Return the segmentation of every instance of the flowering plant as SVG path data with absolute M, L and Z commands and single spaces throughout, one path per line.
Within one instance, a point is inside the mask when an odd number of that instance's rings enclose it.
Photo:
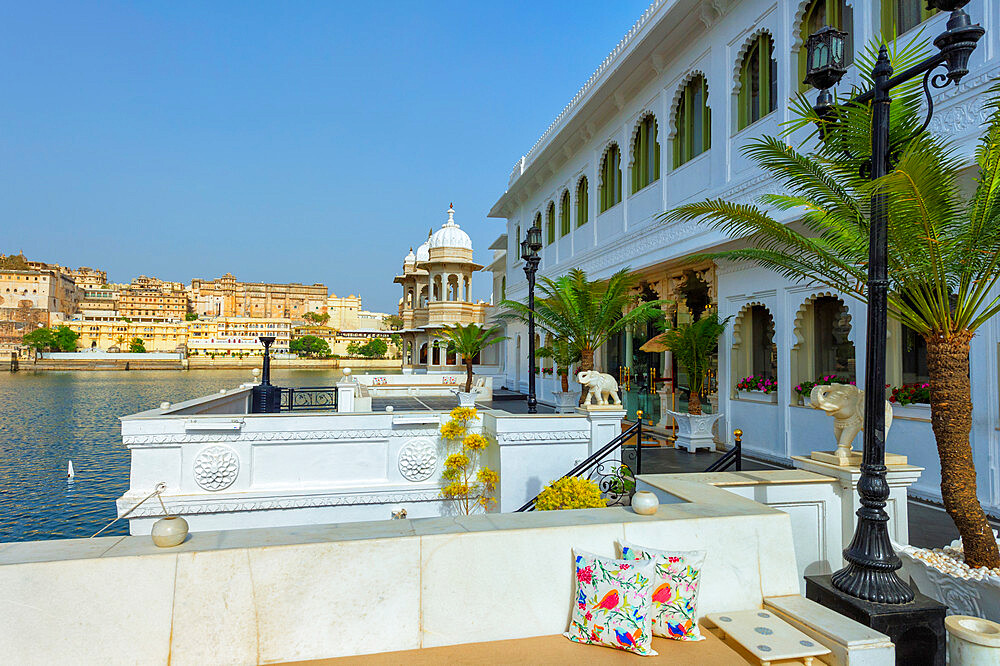
M 470 426 L 478 417 L 477 410 L 473 408 L 457 407 L 451 411 L 449 421 L 440 427 L 441 436 L 447 442 L 451 442 L 453 449 L 457 443 L 458 450 L 450 453 L 445 461 L 442 476 L 444 484 L 440 494 L 455 501 L 461 513 L 468 516 L 478 509 L 486 511 L 496 503 L 495 496 L 499 478 L 497 473 L 484 465 L 479 467 L 479 458 L 488 447 L 490 442 L 483 434 L 469 432 Z
M 930 404 L 930 396 L 929 383 L 916 383 L 912 384 L 905 384 L 901 386 L 892 388 L 889 401 L 904 406 L 916 403 Z
M 599 487 L 594 481 L 578 477 L 563 477 L 549 483 L 537 497 L 535 505 L 536 510 L 553 510 L 591 508 L 606 508 L 607 500 L 602 497 Z
M 855 385 L 855 382 L 846 377 L 835 375 L 826 375 L 814 381 L 805 381 L 795 386 L 795 391 L 801 396 L 808 397 L 811 393 L 813 387 L 817 385 L 829 385 L 835 383 Z
M 736 384 L 736 389 L 742 391 L 758 391 L 767 394 L 775 392 L 778 387 L 777 381 L 763 376 L 749 375 Z

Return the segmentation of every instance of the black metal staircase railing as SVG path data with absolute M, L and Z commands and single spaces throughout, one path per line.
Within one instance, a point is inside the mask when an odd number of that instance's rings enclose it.
M 721 458 L 708 467 L 704 472 L 715 472 L 724 471 L 735 464 L 735 471 L 742 471 L 742 430 L 736 429 L 734 432 L 734 447 L 731 449 Z
M 565 474 L 562 478 L 575 477 L 584 477 L 596 481 L 602 493 L 610 500 L 609 505 L 620 504 L 628 504 L 635 489 L 635 479 L 641 468 L 642 419 L 641 415 L 634 424 Z M 538 494 L 517 510 L 517 512 L 533 511 L 538 497 Z M 634 437 L 635 447 L 626 446 Z

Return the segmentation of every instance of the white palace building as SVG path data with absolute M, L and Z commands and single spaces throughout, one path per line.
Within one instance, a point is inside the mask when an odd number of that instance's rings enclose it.
M 802 406 L 795 385 L 832 373 L 863 383 L 866 310 L 858 300 L 816 285 L 793 283 L 770 271 L 746 265 L 688 264 L 688 255 L 724 248 L 726 236 L 697 223 L 663 223 L 658 214 L 682 203 L 712 197 L 747 203 L 776 186 L 742 156 L 740 149 L 749 138 L 778 134 L 791 115 L 788 101 L 802 89 L 804 38 L 827 23 L 849 32 L 855 53 L 879 34 L 898 34 L 900 41 L 931 39 L 945 30 L 946 16 L 928 13 L 925 0 L 655 0 L 531 148 L 517 162 L 489 216 L 506 219 L 506 230 L 494 245 L 495 293 L 524 302 L 528 291 L 518 244 L 531 224 L 543 227 L 541 275 L 557 277 L 578 266 L 592 278 L 605 278 L 626 266 L 640 276 L 643 295 L 676 301 L 671 319 L 682 322 L 713 306 L 734 319 L 721 342 L 713 406 L 725 414 L 716 431 L 725 440 L 735 427 L 744 430 L 743 446 L 755 456 L 784 463 L 834 445 L 828 415 Z M 932 131 L 956 141 L 971 166 L 984 115 L 983 94 L 1000 72 L 1000 1 L 973 0 L 965 9 L 985 30 L 962 85 L 936 92 Z M 987 511 L 1000 515 L 1000 355 L 1000 317 L 978 331 L 972 345 L 973 445 L 981 498 Z M 619 336 L 597 356 L 598 368 L 622 378 L 631 417 L 638 407 L 663 424 L 660 395 L 671 385 L 650 380 L 673 379 L 682 388 L 687 382 L 666 353 L 647 353 L 639 349 L 654 330 Z M 940 501 L 937 453 L 927 410 L 897 407 L 887 448 L 926 470 L 911 490 L 915 495 Z M 890 319 L 887 381 L 894 386 L 928 379 L 922 339 Z M 528 374 L 526 327 L 508 324 L 503 369 L 507 386 L 526 391 Z M 753 372 L 778 379 L 777 395 L 739 396 L 736 381 Z M 551 403 L 557 383 L 542 363 L 538 399 Z M 846 92 L 858 74 L 851 70 L 839 87 Z M 663 401 L 681 408 L 682 390 Z

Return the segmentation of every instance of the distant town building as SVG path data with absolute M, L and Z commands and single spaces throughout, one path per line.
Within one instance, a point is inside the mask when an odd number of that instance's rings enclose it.
M 292 334 L 292 321 L 286 318 L 218 317 L 187 322 L 188 337 L 187 346 L 189 355 L 221 355 L 260 354 L 264 350 L 259 340 L 259 336 L 275 336 L 275 341 L 270 349 L 275 353 L 288 353 Z
M 78 314 L 85 319 L 103 319 L 119 317 L 118 310 L 119 289 L 110 285 L 103 286 L 89 286 L 83 288 L 78 307 Z
M 293 340 L 308 336 L 314 336 L 326 341 L 330 348 L 331 354 L 342 356 L 348 356 L 348 345 L 355 343 L 363 345 L 373 339 L 382 339 L 387 343 L 388 349 L 386 356 L 392 357 L 398 354 L 398 350 L 393 341 L 393 336 L 397 333 L 380 328 L 371 328 L 347 330 L 338 330 L 329 326 L 307 325 L 300 325 L 293 328 Z
M 403 287 L 403 297 L 400 302 L 399 313 L 403 320 L 403 330 L 399 331 L 403 345 L 402 353 L 403 367 L 441 370 L 459 365 L 462 361 L 455 354 L 446 352 L 444 345 L 435 334 L 447 325 L 476 323 L 483 324 L 489 304 L 472 301 L 472 273 L 484 267 L 473 262 L 473 249 L 471 239 L 454 220 L 454 208 L 449 207 L 447 221 L 422 244 L 404 258 L 403 273 L 393 280 Z
M 189 308 L 188 294 L 181 283 L 166 282 L 158 279 L 145 276 L 139 276 L 133 280 L 131 284 L 121 289 L 118 295 L 118 314 L 131 320 L 153 321 L 175 321 L 184 320 Z
M 193 279 L 189 289 L 193 311 L 204 316 L 241 317 L 271 317 L 299 319 L 307 312 L 321 313 L 326 306 L 328 290 L 326 286 L 320 283 L 305 285 L 297 283 L 280 284 L 274 283 L 252 283 L 238 281 L 232 274 L 228 273 L 214 280 Z
M 76 269 L 61 268 L 61 272 L 73 279 L 78 289 L 98 288 L 107 286 L 107 275 L 105 271 L 86 267 L 80 267 Z
M 137 338 L 141 340 L 147 352 L 169 352 L 184 351 L 187 338 L 187 323 L 182 321 L 166 322 L 127 322 L 117 318 L 108 318 L 102 319 L 90 318 L 70 320 L 66 325 L 78 334 L 77 348 L 83 350 L 90 349 L 128 351 L 130 344 Z
M 79 293 L 73 279 L 56 269 L 48 268 L 33 269 L 29 268 L 0 268 L 0 310 L 33 309 L 43 313 L 42 325 L 49 325 L 55 321 L 61 320 L 75 313 L 79 300 Z M 12 319 L 7 316 L 0 319 Z

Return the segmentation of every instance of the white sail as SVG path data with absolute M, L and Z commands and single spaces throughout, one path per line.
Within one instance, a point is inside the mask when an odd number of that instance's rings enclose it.
M 73 464 L 71 459 L 68 463 L 67 478 L 73 478 L 75 475 Z

